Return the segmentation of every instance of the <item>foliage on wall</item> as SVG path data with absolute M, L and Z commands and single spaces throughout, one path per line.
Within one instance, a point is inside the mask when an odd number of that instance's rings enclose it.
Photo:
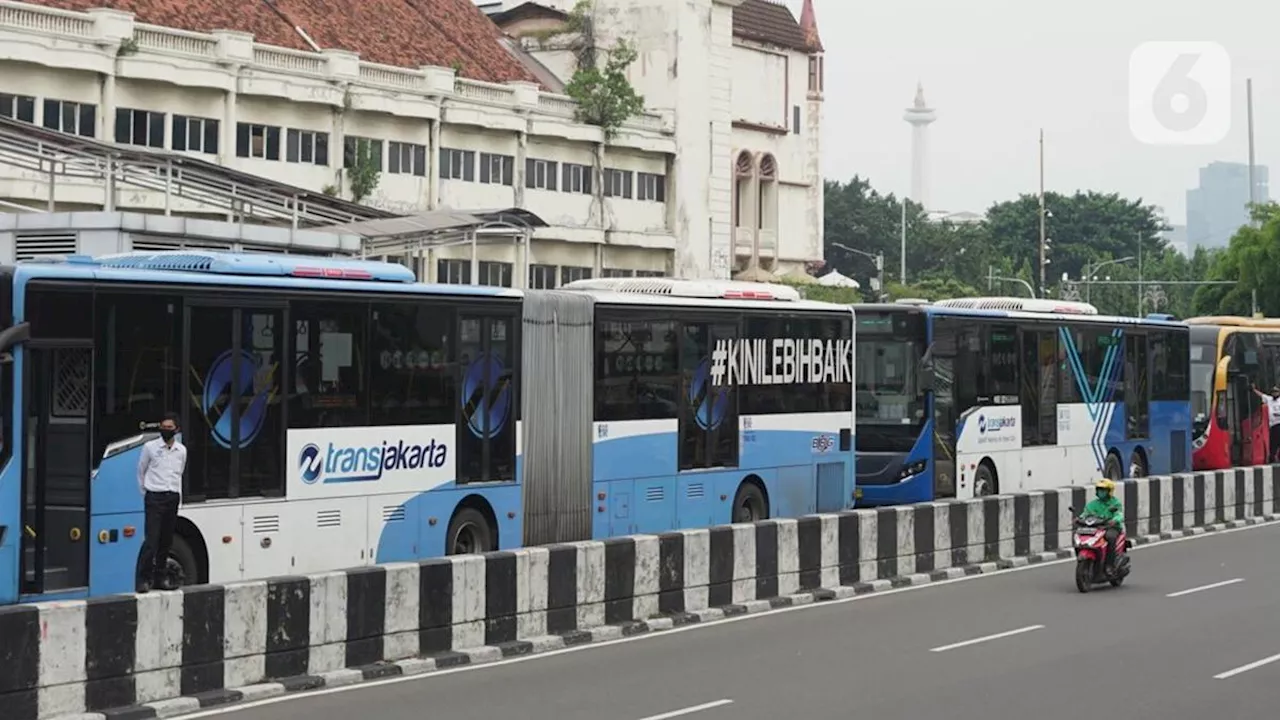
M 352 161 L 345 171 L 346 179 L 354 202 L 361 202 L 370 196 L 379 184 L 380 173 L 375 155 L 375 149 L 370 141 L 365 139 L 356 140 Z
M 607 140 L 613 138 L 624 121 L 644 110 L 644 97 L 635 91 L 627 76 L 627 70 L 637 59 L 637 49 L 627 40 L 619 39 L 612 48 L 604 49 L 605 61 L 602 68 L 598 60 L 598 48 L 589 0 L 579 0 L 560 33 L 575 33 L 579 38 L 574 47 L 578 67 L 566 88 L 566 93 L 577 102 L 576 120 L 601 127 Z

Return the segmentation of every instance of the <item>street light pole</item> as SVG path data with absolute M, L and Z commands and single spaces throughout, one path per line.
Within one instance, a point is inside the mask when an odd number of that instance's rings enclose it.
M 830 242 L 831 246 L 845 250 L 845 251 L 872 259 L 875 263 L 880 287 L 878 293 L 885 293 L 884 274 L 884 256 L 882 252 L 872 253 L 854 248 L 838 242 Z
M 1039 297 L 1043 298 L 1045 294 L 1046 252 L 1046 216 L 1044 182 L 1044 132 L 1041 128 L 1039 138 L 1039 276 Z

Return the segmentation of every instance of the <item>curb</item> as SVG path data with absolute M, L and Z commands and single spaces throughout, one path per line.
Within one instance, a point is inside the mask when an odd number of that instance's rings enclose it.
M 202 710 L 367 683 L 391 678 L 419 676 L 447 669 L 488 664 L 502 660 L 650 634 L 691 625 L 711 624 L 739 616 L 766 613 L 781 609 L 874 594 L 888 590 L 925 585 L 1068 559 L 1074 555 L 1072 548 L 1051 551 L 854 584 L 690 612 L 684 612 L 502 644 L 376 664 L 181 697 L 98 712 L 59 716 L 52 720 L 146 720 L 177 717 Z M 1135 546 L 1147 546 L 1173 540 L 1280 521 L 1280 514 L 1268 514 L 1208 525 L 1131 538 Z

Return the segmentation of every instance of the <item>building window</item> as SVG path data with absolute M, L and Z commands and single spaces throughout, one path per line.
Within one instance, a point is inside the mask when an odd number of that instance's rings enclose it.
M 553 289 L 557 286 L 556 279 L 557 267 L 553 265 L 537 264 L 531 264 L 529 272 L 529 278 L 528 287 L 531 289 Z
M 526 162 L 526 173 L 525 184 L 526 188 L 548 190 L 553 191 L 557 190 L 557 176 L 558 162 L 529 158 Z
M 793 116 L 792 121 L 794 134 L 800 134 L 801 130 L 801 109 L 799 105 L 795 105 L 793 108 Z
M 818 58 L 810 56 L 808 60 L 808 89 L 810 93 L 815 93 L 820 92 L 820 75 Z
M 821 56 L 818 60 L 818 92 L 824 92 L 825 86 L 825 58 Z
M 176 151 L 187 151 L 217 154 L 219 150 L 219 134 L 220 124 L 218 120 L 178 115 L 174 114 L 172 118 L 172 149 Z
M 592 276 L 592 268 L 588 267 L 566 266 L 562 266 L 560 274 L 561 284 L 562 285 L 579 280 L 590 279 Z
M 440 179 L 446 179 L 461 180 L 470 182 L 475 180 L 475 152 L 471 151 L 447 148 L 440 148 Z
M 660 202 L 665 202 L 665 176 L 648 173 L 637 173 L 636 199 Z
M 35 123 L 35 97 L 0 93 L 0 116 L 30 123 Z
M 120 108 L 116 110 L 115 129 L 115 142 L 146 147 L 164 148 L 164 129 L 165 117 L 164 113 L 136 109 Z
M 505 287 L 512 287 L 513 263 L 483 261 L 478 263 L 479 285 Z
M 508 186 L 513 186 L 514 162 L 514 157 L 510 156 L 490 153 L 480 153 L 479 159 L 480 165 L 480 182 L 484 184 L 496 184 Z
M 246 123 L 237 123 L 237 156 L 243 158 L 255 158 L 276 161 L 280 160 L 280 127 Z
M 592 193 L 592 167 L 585 165 L 564 162 L 562 172 L 562 182 L 561 189 L 566 192 L 588 194 Z
M 632 172 L 623 170 L 606 168 L 603 174 L 603 194 L 607 197 L 618 197 L 626 199 L 632 199 Z
M 436 280 L 438 283 L 467 285 L 471 284 L 471 264 L 469 260 L 453 259 L 440 259 L 437 264 L 437 276 Z
M 329 165 L 328 151 L 329 133 L 296 129 L 288 129 L 286 139 L 286 162 L 301 163 L 325 166 Z
M 96 105 L 49 99 L 45 99 L 44 104 L 44 111 L 43 122 L 44 127 L 58 131 L 92 138 L 96 137 Z
M 635 276 L 635 271 L 629 269 L 607 268 L 602 269 L 602 277 L 607 278 L 630 278 Z
M 637 270 L 635 274 L 636 278 L 659 278 L 666 277 L 665 272 L 661 271 L 643 270 Z
M 388 147 L 388 173 L 393 174 L 409 174 L 421 177 L 426 175 L 426 145 L 391 141 Z
M 350 168 L 356 165 L 357 152 L 364 161 L 372 164 L 378 173 L 383 170 L 383 144 L 381 140 L 348 135 L 344 140 L 343 156 L 344 168 Z

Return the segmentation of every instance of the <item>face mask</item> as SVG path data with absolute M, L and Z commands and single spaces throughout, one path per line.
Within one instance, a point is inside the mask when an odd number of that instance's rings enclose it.
M 161 437 L 167 442 L 171 440 L 175 437 L 176 433 L 176 429 L 161 429 L 160 432 Z
M 1106 499 L 1109 493 L 1105 490 L 1100 489 L 1096 491 L 1096 497 L 1099 499 Z

